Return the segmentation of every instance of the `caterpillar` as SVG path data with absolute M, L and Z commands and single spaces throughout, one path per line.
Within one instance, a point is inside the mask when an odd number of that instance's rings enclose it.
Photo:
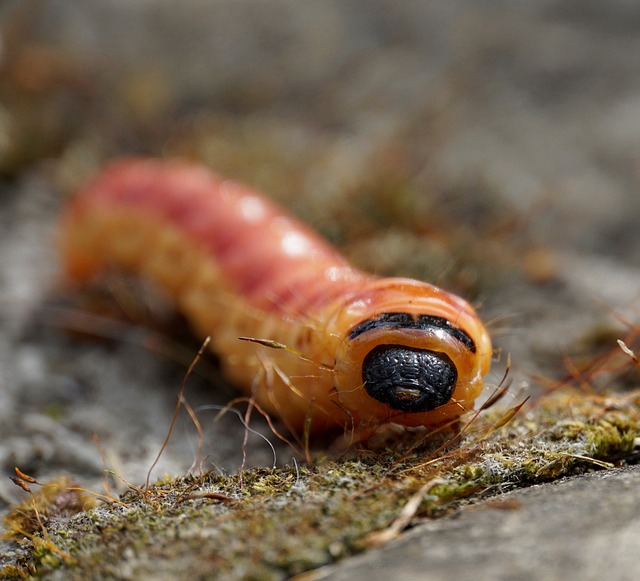
M 132 158 L 113 161 L 70 199 L 62 215 L 60 241 L 63 265 L 71 280 L 85 282 L 105 267 L 113 266 L 152 280 L 172 298 L 200 337 L 211 336 L 210 344 L 221 360 L 222 372 L 269 413 L 276 414 L 290 431 L 318 433 L 351 428 L 363 434 L 385 424 L 434 427 L 455 420 L 472 408 L 491 364 L 491 344 L 488 332 L 469 303 L 431 284 L 405 278 L 379 278 L 352 266 L 333 246 L 249 186 L 223 178 L 204 167 L 184 161 Z

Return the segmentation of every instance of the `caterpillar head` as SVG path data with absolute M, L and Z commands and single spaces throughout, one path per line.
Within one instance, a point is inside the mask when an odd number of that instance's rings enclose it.
M 374 282 L 371 287 L 350 301 L 339 317 L 342 321 L 342 328 L 349 327 L 338 348 L 335 369 L 336 394 L 342 404 L 361 424 L 392 422 L 411 426 L 440 424 L 460 415 L 470 408 L 482 389 L 483 377 L 489 369 L 491 354 L 490 340 L 487 332 L 470 305 L 457 297 L 430 285 L 404 279 L 388 279 Z

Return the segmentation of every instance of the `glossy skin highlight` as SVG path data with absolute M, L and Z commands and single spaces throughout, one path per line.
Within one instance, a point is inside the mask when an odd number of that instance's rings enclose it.
M 167 292 L 201 337 L 211 336 L 211 347 L 220 357 L 225 375 L 271 413 L 276 414 L 292 432 L 354 429 L 362 435 L 390 422 L 408 426 L 435 426 L 455 419 L 470 408 L 481 391 L 491 358 L 491 343 L 486 330 L 469 303 L 430 284 L 402 278 L 379 279 L 352 266 L 330 244 L 250 187 L 220 177 L 207 169 L 187 162 L 128 159 L 112 163 L 70 201 L 62 220 L 61 250 L 68 275 L 77 282 L 89 279 L 106 266 L 115 266 L 150 279 Z M 370 396 L 363 384 L 363 360 L 378 345 L 392 345 L 444 355 L 455 367 L 457 378 L 448 402 L 428 411 L 408 412 L 392 408 Z M 365 323 L 387 313 L 407 314 L 410 321 L 426 315 L 446 320 L 448 326 L 420 328 Z M 289 349 L 276 349 L 254 342 L 241 341 L 238 337 L 253 337 L 284 345 Z M 353 330 L 364 324 L 365 331 L 354 336 Z

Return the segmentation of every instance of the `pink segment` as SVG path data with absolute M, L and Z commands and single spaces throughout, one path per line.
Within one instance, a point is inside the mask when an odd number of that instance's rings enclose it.
M 127 206 L 161 218 L 182 231 L 185 236 L 208 249 L 225 279 L 230 285 L 250 303 L 266 310 L 281 310 L 291 314 L 307 312 L 327 303 L 353 285 L 354 279 L 369 278 L 355 269 L 329 244 L 304 225 L 286 216 L 282 210 L 247 186 L 230 180 L 223 180 L 207 169 L 185 163 L 135 159 L 113 163 L 76 200 L 76 211 L 80 211 L 84 203 L 114 205 L 120 209 Z

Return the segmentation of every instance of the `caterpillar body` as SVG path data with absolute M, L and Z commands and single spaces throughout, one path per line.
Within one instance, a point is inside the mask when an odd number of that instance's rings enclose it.
M 353 267 L 339 252 L 308 227 L 287 216 L 282 209 L 246 185 L 220 177 L 207 169 L 181 160 L 165 161 L 133 158 L 113 162 L 70 200 L 62 219 L 61 246 L 65 269 L 73 280 L 85 281 L 105 266 L 114 266 L 147 277 L 167 292 L 201 337 L 210 336 L 212 349 L 220 356 L 223 373 L 269 412 L 276 414 L 293 433 L 351 428 L 363 434 L 387 423 L 432 427 L 454 420 L 471 408 L 481 389 L 492 358 L 489 335 L 469 303 L 432 285 L 405 278 L 379 278 Z M 260 341 L 240 341 L 239 337 L 255 337 Z

